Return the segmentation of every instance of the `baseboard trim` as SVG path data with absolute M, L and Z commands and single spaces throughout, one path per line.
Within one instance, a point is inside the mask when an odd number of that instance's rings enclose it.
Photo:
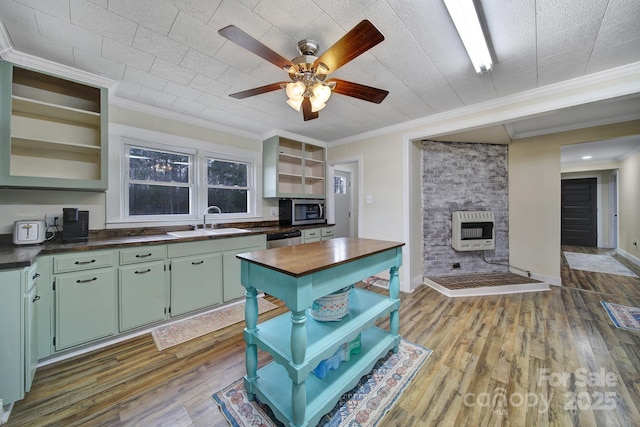
M 637 257 L 622 249 L 618 248 L 617 247 L 616 252 L 617 253 L 636 265 L 640 266 L 640 258 Z

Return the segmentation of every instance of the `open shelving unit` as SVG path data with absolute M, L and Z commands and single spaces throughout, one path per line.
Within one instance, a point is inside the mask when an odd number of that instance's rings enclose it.
M 107 185 L 107 157 L 106 153 L 107 127 L 106 107 L 107 103 L 106 89 L 87 85 L 2 62 L 0 66 L 2 73 L 0 85 L 0 117 L 3 127 L 0 144 L 2 168 L 0 172 L 0 185 L 17 187 L 104 190 Z
M 264 141 L 263 147 L 264 197 L 274 197 L 325 198 L 325 177 L 326 173 L 325 148 L 277 136 L 275 136 Z

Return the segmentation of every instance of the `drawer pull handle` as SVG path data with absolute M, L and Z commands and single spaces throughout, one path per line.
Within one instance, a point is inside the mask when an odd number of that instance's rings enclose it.
M 97 277 L 94 277 L 91 279 L 80 280 L 80 279 L 76 281 L 76 283 L 81 284 L 92 282 L 97 280 Z
M 315 231 L 314 233 L 309 233 L 310 236 L 315 236 L 316 235 Z
M 33 298 L 32 303 L 34 303 L 42 298 L 38 295 L 37 295 Z
M 135 274 L 144 274 L 150 272 L 151 270 L 149 267 L 147 270 L 141 271 L 135 271 Z
M 90 264 L 96 262 L 96 261 L 97 260 L 93 259 L 89 261 L 75 261 L 75 264 L 78 265 L 83 265 Z
M 147 254 L 136 254 L 136 258 L 145 258 L 153 255 L 151 254 L 153 253 L 149 253 Z
M 204 260 L 200 260 L 202 261 L 199 261 L 195 262 L 197 261 L 192 262 L 192 265 L 199 265 L 204 263 Z
M 40 273 L 35 273 L 32 278 L 32 280 L 34 280 L 42 275 L 38 274 Z

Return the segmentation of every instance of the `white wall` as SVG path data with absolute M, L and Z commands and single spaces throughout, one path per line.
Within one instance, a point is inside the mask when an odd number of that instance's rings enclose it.
M 640 152 L 621 161 L 619 171 L 619 247 L 622 254 L 628 257 L 638 264 L 640 264 Z M 632 245 L 634 240 L 638 242 L 637 246 Z
M 556 284 L 560 282 L 560 147 L 554 140 L 541 140 L 534 142 L 514 142 L 509 147 L 509 263 L 516 268 L 531 272 L 534 278 Z
M 0 189 L 0 234 L 12 234 L 14 221 L 25 219 L 44 219 L 45 214 L 62 214 L 62 207 L 77 207 L 83 210 L 89 210 L 90 226 L 91 231 L 105 229 L 107 220 L 107 193 L 49 190 L 11 189 Z M 179 144 L 181 137 L 196 140 L 203 146 L 220 147 L 229 146 L 258 153 L 262 153 L 262 141 L 259 136 L 243 135 L 239 130 L 239 135 L 159 116 L 133 111 L 110 105 L 108 114 L 110 124 L 124 125 L 162 134 L 166 142 L 174 140 Z M 114 152 L 111 146 L 109 170 L 110 192 L 118 192 L 117 185 L 120 173 L 119 153 Z M 278 218 L 269 216 L 270 207 L 277 207 L 277 200 L 261 199 L 263 217 L 256 219 L 275 220 Z

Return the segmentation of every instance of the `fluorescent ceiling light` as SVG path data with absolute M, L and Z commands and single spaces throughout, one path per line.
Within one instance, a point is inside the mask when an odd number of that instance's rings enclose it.
M 481 74 L 490 71 L 493 65 L 492 59 L 488 47 L 478 16 L 473 0 L 444 0 L 445 4 L 477 73 Z
M 582 159 L 583 160 L 588 160 L 592 159 L 592 156 L 590 155 L 585 155 L 587 156 L 583 156 Z

